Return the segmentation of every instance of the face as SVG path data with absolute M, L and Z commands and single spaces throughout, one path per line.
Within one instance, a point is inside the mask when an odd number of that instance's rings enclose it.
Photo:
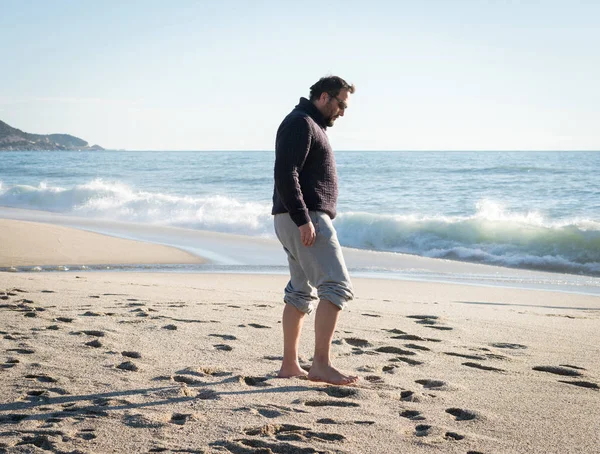
M 321 104 L 322 108 L 320 109 L 324 116 L 326 124 L 330 127 L 334 125 L 335 120 L 341 116 L 344 116 L 345 111 L 347 108 L 350 95 L 349 91 L 346 89 L 342 89 L 339 94 L 335 97 L 327 93 L 323 93 L 321 96 Z

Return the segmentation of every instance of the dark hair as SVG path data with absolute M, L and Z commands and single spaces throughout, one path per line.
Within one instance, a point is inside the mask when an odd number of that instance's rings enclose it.
M 325 92 L 333 96 L 338 96 L 342 89 L 347 89 L 351 93 L 355 93 L 355 86 L 346 82 L 345 80 L 337 76 L 326 76 L 328 77 L 323 77 L 317 82 L 310 87 L 310 101 L 314 101 L 320 98 L 321 94 Z

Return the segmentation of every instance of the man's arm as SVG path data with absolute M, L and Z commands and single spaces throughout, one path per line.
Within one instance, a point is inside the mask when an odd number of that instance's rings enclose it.
M 316 236 L 315 230 L 308 214 L 308 210 L 304 201 L 300 183 L 299 175 L 304 165 L 310 149 L 311 138 L 306 118 L 298 117 L 283 125 L 278 133 L 276 143 L 276 155 L 274 172 L 275 186 L 278 196 L 294 222 L 299 227 L 302 243 L 306 246 L 310 246 L 314 243 Z

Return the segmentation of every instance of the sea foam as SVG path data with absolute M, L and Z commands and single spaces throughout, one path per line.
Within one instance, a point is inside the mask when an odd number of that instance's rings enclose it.
M 69 188 L 53 187 L 41 182 L 38 186 L 17 185 L 0 189 L 0 205 L 9 207 L 41 210 L 86 217 L 197 229 L 260 236 L 272 236 L 270 206 L 255 202 L 244 202 L 222 195 L 186 196 L 138 191 L 123 183 L 97 179 L 87 183 Z
M 539 211 L 516 212 L 493 200 L 481 200 L 475 206 L 472 214 L 467 216 L 424 215 L 416 213 L 399 215 L 341 211 L 334 222 L 342 245 L 355 248 L 406 253 L 429 257 L 449 259 L 504 266 L 593 275 L 600 275 L 600 223 L 592 219 L 546 219 Z M 244 201 L 222 194 L 212 194 L 199 196 L 168 194 L 137 190 L 124 183 L 96 179 L 87 183 L 66 188 L 41 183 L 36 186 L 0 184 L 0 206 L 49 211 L 78 216 L 258 236 L 274 237 L 270 203 Z
M 478 203 L 476 213 L 471 216 L 422 216 L 413 214 L 401 215 L 385 215 L 365 213 L 341 213 L 335 224 L 341 244 L 351 247 L 407 253 L 436 258 L 450 259 L 505 266 L 596 275 L 600 275 L 600 223 L 592 220 L 580 219 L 548 221 L 539 212 L 512 213 L 500 204 L 485 200 Z

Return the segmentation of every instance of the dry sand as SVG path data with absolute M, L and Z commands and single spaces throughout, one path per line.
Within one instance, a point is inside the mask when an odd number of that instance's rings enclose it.
M 0 219 L 0 267 L 36 266 L 51 265 L 63 266 L 74 265 L 131 264 L 149 264 L 153 263 L 170 264 L 180 263 L 184 264 L 195 263 L 203 263 L 202 259 L 189 253 L 164 246 L 112 237 L 61 226 L 25 221 Z
M 339 367 L 362 376 L 356 387 L 335 387 L 299 379 L 276 379 L 282 343 L 280 320 L 285 276 L 247 275 L 71 272 L 67 273 L 0 273 L 0 452 L 120 453 L 125 452 L 288 453 L 328 453 L 600 453 L 600 297 L 575 294 L 420 282 L 355 279 L 356 299 L 342 315 L 334 341 L 334 361 Z M 303 364 L 310 364 L 313 335 L 310 316 L 304 328 L 301 351 Z

